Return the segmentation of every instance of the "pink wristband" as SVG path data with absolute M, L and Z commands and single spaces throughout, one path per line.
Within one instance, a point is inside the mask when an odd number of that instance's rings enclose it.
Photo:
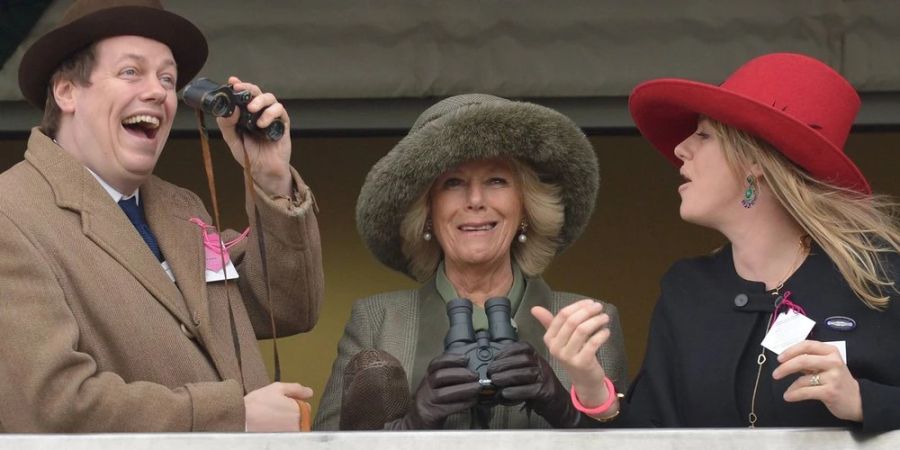
M 599 415 L 605 413 L 611 406 L 617 398 L 617 394 L 614 386 L 612 382 L 608 377 L 604 377 L 604 382 L 608 392 L 608 398 L 604 403 L 593 408 L 587 408 L 578 399 L 574 385 L 570 389 L 572 403 L 576 409 L 583 413 L 593 416 Z

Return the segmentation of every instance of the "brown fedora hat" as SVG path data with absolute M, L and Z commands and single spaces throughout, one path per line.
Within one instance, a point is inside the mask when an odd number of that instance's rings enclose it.
M 193 23 L 178 15 L 164 10 L 159 0 L 76 0 L 66 12 L 59 26 L 41 37 L 25 52 L 19 67 L 19 87 L 27 101 L 41 109 L 45 108 L 47 84 L 61 62 L 74 53 L 102 39 L 115 36 L 128 35 L 146 37 L 166 44 L 172 52 L 178 67 L 178 90 L 197 74 L 207 60 L 208 48 L 204 35 Z

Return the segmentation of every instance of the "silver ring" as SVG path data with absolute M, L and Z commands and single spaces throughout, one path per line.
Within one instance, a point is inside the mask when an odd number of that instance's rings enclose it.
M 819 374 L 815 374 L 810 377 L 810 380 L 809 385 L 812 386 L 821 386 L 822 384 L 820 380 Z

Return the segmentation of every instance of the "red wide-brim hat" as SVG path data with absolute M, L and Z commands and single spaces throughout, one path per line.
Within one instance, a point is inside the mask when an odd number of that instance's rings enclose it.
M 141 36 L 161 42 L 169 47 L 177 64 L 178 75 L 176 89 L 180 89 L 198 73 L 205 63 L 208 53 L 208 47 L 204 35 L 192 22 L 163 8 L 159 0 L 76 0 L 65 13 L 59 26 L 41 37 L 25 52 L 19 67 L 19 87 L 25 99 L 40 109 L 44 109 L 49 81 L 60 64 L 76 52 L 105 38 L 124 35 Z
M 860 106 L 859 96 L 847 80 L 824 63 L 805 55 L 786 53 L 776 53 L 758 57 L 744 64 L 719 86 L 682 79 L 666 78 L 647 81 L 635 87 L 629 99 L 629 110 L 638 129 L 661 153 L 678 167 L 682 163 L 674 154 L 674 148 L 696 130 L 698 117 L 702 115 L 749 133 L 770 143 L 795 164 L 819 180 L 864 194 L 872 193 L 869 184 L 858 168 L 845 154 L 843 148 Z

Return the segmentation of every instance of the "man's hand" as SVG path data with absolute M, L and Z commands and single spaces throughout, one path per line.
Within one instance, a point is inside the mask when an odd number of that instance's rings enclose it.
M 276 119 L 282 120 L 285 126 L 285 135 L 275 142 L 255 138 L 249 135 L 239 135 L 235 128 L 239 115 L 236 111 L 229 117 L 216 119 L 225 141 L 238 163 L 243 167 L 245 162 L 244 153 L 246 151 L 250 162 L 250 172 L 257 185 L 270 195 L 291 196 L 292 180 L 290 169 L 291 144 L 290 135 L 290 119 L 283 105 L 270 93 L 265 93 L 256 85 L 242 81 L 233 75 L 228 81 L 236 92 L 249 91 L 254 97 L 246 107 L 249 112 L 254 113 L 264 109 L 256 124 L 259 128 L 265 128 Z
M 244 397 L 246 421 L 246 432 L 274 432 L 299 431 L 300 413 L 296 400 L 306 400 L 312 397 L 313 391 L 309 388 L 296 383 L 280 383 L 276 382 L 251 392 Z

